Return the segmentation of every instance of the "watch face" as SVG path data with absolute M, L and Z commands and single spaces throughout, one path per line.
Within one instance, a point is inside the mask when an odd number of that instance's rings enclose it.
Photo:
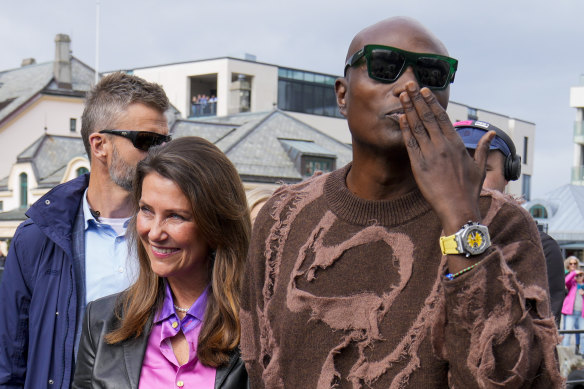
M 483 253 L 490 245 L 490 239 L 488 233 L 488 229 L 483 226 L 470 226 L 467 230 L 462 238 L 462 242 L 464 246 L 465 251 L 471 255 L 475 255 Z

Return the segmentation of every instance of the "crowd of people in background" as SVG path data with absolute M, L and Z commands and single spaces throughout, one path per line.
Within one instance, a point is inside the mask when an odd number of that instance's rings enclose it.
M 198 94 L 192 97 L 191 104 L 191 117 L 211 116 L 215 116 L 217 107 L 217 98 L 213 93 L 209 96 L 205 94 Z

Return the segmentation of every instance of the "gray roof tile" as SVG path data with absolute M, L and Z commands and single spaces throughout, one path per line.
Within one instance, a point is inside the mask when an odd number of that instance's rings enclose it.
M 566 184 L 555 189 L 549 192 L 539 199 L 534 199 L 522 205 L 528 209 L 537 204 L 542 205 L 546 208 L 548 215 L 548 219 L 543 221 L 548 223 L 548 234 L 560 242 L 571 242 L 575 241 L 584 242 L 584 186 Z
M 229 127 L 230 131 L 224 130 L 224 137 L 215 142 L 218 147 L 223 150 L 236 167 L 239 173 L 247 178 L 260 177 L 276 182 L 281 181 L 295 182 L 304 179 L 294 163 L 280 139 L 285 139 L 289 142 L 303 142 L 302 147 L 310 150 L 309 154 L 314 155 L 318 150 L 318 155 L 327 156 L 335 155 L 337 159 L 337 167 L 341 167 L 351 161 L 352 157 L 351 147 L 338 141 L 331 137 L 279 110 L 275 110 L 267 113 L 243 114 L 238 118 L 231 116 L 228 121 L 233 124 L 240 123 L 238 127 Z M 175 138 L 192 135 L 206 138 L 205 133 L 208 129 L 203 128 L 199 122 L 181 121 L 180 133 L 175 132 Z M 216 118 L 216 122 L 224 122 L 224 117 Z
M 0 221 L 17 221 L 21 220 L 23 221 L 27 219 L 27 217 L 24 213 L 28 210 L 25 208 L 18 208 L 16 209 L 4 212 L 0 212 Z
M 35 64 L 4 72 L 0 74 L 0 103 L 12 99 L 14 99 L 0 111 L 0 122 L 12 112 L 39 92 L 49 83 L 53 76 L 53 62 L 47 63 Z
M 40 187 L 51 187 L 61 182 L 67 164 L 74 158 L 79 156 L 86 157 L 84 146 L 81 138 L 45 134 L 36 141 L 18 156 L 17 163 L 27 162 L 31 162 Z
M 177 138 L 187 136 L 199 136 L 213 143 L 215 143 L 236 129 L 236 126 L 229 124 L 206 123 L 183 120 L 177 120 L 172 129 L 172 134 L 173 138 Z
M 94 81 L 94 70 L 72 56 L 72 71 L 73 91 L 64 90 L 57 88 L 55 84 L 51 82 L 53 79 L 53 62 L 48 62 L 30 65 L 19 68 L 4 71 L 0 73 L 0 107 L 3 102 L 8 102 L 0 111 L 0 122 L 4 119 L 19 107 L 41 92 L 71 94 L 79 94 L 88 91 L 91 87 Z

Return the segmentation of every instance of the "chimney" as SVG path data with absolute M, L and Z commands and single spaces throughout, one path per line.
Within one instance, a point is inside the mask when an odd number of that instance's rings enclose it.
M 54 72 L 54 78 L 59 88 L 66 89 L 72 89 L 72 74 L 70 50 L 70 43 L 71 41 L 68 35 L 64 34 L 57 34 L 55 38 L 55 49 Z
M 26 58 L 22 60 L 21 67 L 23 67 L 31 65 L 36 64 L 36 62 L 35 58 Z

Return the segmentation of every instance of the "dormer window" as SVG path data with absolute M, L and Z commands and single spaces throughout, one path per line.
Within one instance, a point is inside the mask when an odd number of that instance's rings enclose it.
M 546 219 L 548 218 L 548 214 L 546 209 L 543 205 L 537 204 L 533 206 L 528 210 L 534 219 Z
M 335 160 L 331 158 L 314 157 L 314 156 L 307 155 L 302 157 L 302 165 L 303 169 L 302 174 L 304 176 L 312 176 L 316 171 L 329 172 L 333 171 L 334 169 Z
M 304 140 L 280 138 L 279 140 L 291 160 L 293 161 L 296 168 L 303 177 L 310 177 L 317 171 L 330 172 L 336 169 L 336 163 L 337 155 L 318 145 L 313 140 Z

